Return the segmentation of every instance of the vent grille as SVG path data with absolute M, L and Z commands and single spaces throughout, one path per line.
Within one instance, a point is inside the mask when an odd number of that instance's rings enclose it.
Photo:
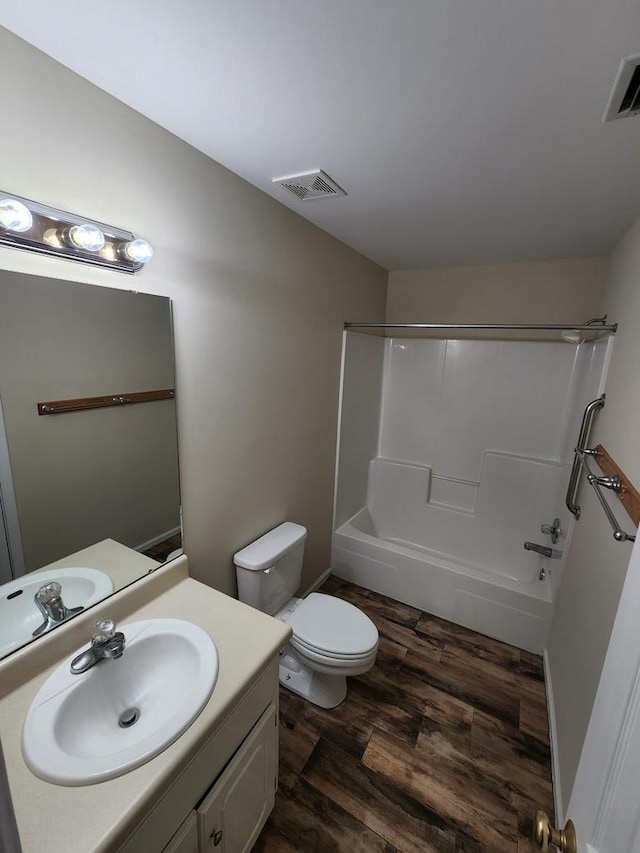
M 347 195 L 346 191 L 342 188 L 322 170 L 316 169 L 309 172 L 272 179 L 272 183 L 279 184 L 292 193 L 301 201 L 306 201 Z
M 603 118 L 604 122 L 633 116 L 640 113 L 640 56 L 633 56 L 622 60 Z

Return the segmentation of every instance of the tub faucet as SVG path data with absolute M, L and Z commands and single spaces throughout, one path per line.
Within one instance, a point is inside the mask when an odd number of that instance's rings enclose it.
M 537 552 L 539 554 L 548 558 L 559 559 L 562 555 L 562 551 L 557 549 L 541 545 L 527 541 L 524 541 L 524 549 Z
M 121 632 L 115 632 L 115 622 L 109 618 L 103 618 L 96 623 L 91 639 L 91 647 L 74 658 L 71 663 L 70 670 L 72 674 L 82 674 L 104 659 L 117 659 L 122 656 L 125 646 L 125 635 Z
M 83 610 L 82 606 L 67 608 L 62 599 L 62 587 L 58 582 L 54 581 L 40 587 L 34 595 L 34 602 L 43 616 L 43 623 L 33 632 L 32 636 L 39 636 L 67 619 Z

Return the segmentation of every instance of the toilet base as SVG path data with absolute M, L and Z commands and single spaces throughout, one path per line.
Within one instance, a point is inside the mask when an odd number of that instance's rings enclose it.
M 311 669 L 303 664 L 296 658 L 285 651 L 281 655 L 279 663 L 279 682 L 286 688 L 296 694 L 301 696 L 317 706 L 328 709 L 336 707 L 346 698 L 347 692 L 346 676 L 336 675 L 328 675 Z

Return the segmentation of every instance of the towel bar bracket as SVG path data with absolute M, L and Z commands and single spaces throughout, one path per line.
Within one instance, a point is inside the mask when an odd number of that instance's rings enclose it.
M 595 494 L 608 520 L 613 531 L 613 536 L 616 541 L 621 542 L 629 541 L 635 543 L 636 536 L 632 534 L 627 534 L 620 526 L 602 491 L 602 487 L 612 490 L 617 494 L 621 494 L 623 487 L 619 476 L 598 476 L 591 471 L 588 460 L 589 455 L 593 456 L 597 454 L 592 450 L 587 453 L 586 449 L 584 450 L 577 450 L 576 454 L 585 470 L 587 474 L 587 481 L 594 489 Z
M 591 474 L 588 477 L 588 482 L 593 485 L 594 484 L 611 490 L 618 494 L 621 491 L 622 485 L 619 477 L 615 476 L 610 477 L 608 476 L 598 476 Z

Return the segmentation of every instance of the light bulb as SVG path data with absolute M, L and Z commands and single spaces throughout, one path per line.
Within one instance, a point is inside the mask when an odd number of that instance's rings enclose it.
M 104 235 L 96 226 L 89 224 L 75 225 L 68 230 L 68 238 L 70 242 L 74 247 L 88 251 L 96 252 L 103 248 L 105 244 L 105 239 Z
M 125 243 L 123 247 L 123 252 L 127 259 L 136 263 L 145 264 L 152 260 L 154 252 L 152 245 L 147 241 L 143 239 L 135 239 L 135 240 Z
M 30 230 L 33 224 L 33 218 L 30 210 L 21 202 L 17 200 L 9 198 L 5 198 L 0 201 L 0 226 L 8 230 L 18 232 L 24 232 Z

